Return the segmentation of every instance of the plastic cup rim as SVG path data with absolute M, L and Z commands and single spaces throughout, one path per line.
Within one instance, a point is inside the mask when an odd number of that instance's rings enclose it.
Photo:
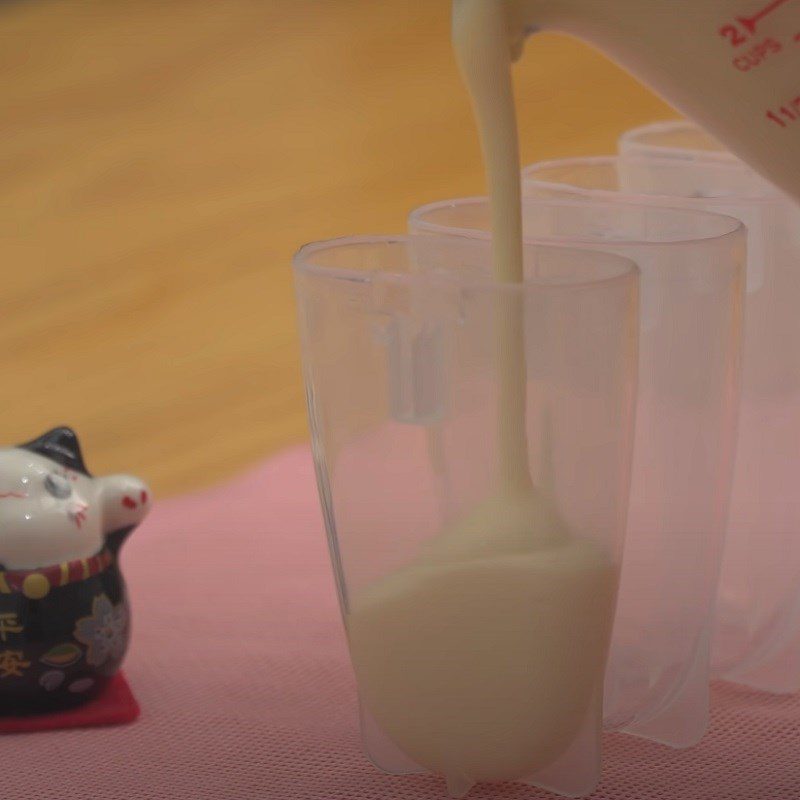
M 589 248 L 578 248 L 556 242 L 526 242 L 524 247 L 551 250 L 563 250 L 582 255 L 588 253 L 605 261 L 614 261 L 619 266 L 611 274 L 595 278 L 570 280 L 561 282 L 538 280 L 534 277 L 527 278 L 522 282 L 502 282 L 489 277 L 463 277 L 450 270 L 436 270 L 416 272 L 398 272 L 340 267 L 329 267 L 311 262 L 313 255 L 338 247 L 361 245 L 408 245 L 415 239 L 435 239 L 446 244 L 453 236 L 415 236 L 411 234 L 368 234 L 337 237 L 309 242 L 298 249 L 291 260 L 295 275 L 303 275 L 361 284 L 414 285 L 461 290 L 497 291 L 503 293 L 522 293 L 602 289 L 615 284 L 637 283 L 640 275 L 638 264 L 629 257 Z M 457 237 L 471 240 L 476 237 Z

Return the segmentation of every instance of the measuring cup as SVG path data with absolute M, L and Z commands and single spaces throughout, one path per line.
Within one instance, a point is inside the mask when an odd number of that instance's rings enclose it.
M 562 31 L 594 44 L 649 85 L 684 114 L 696 120 L 755 169 L 800 200 L 800 86 L 797 77 L 800 60 L 800 4 L 786 0 L 694 0 L 682 4 L 671 0 L 582 0 L 503 0 L 502 5 L 512 53 L 520 54 L 525 36 L 534 33 L 531 49 L 535 53 L 536 32 L 549 30 Z M 478 3 L 483 0 L 455 0 L 457 4 Z
M 427 237 L 358 237 L 306 245 L 294 262 L 313 451 L 331 555 L 361 701 L 363 743 L 372 762 L 392 774 L 425 770 L 445 775 L 452 796 L 462 796 L 475 781 L 520 779 L 572 797 L 590 792 L 598 780 L 600 761 L 601 694 L 627 510 L 636 372 L 638 272 L 632 261 L 610 254 L 554 247 L 526 246 L 524 284 L 496 283 L 491 276 L 489 243 Z M 534 487 L 526 494 L 506 495 L 498 488 L 498 425 L 504 381 L 496 346 L 505 337 L 509 303 L 522 309 L 527 450 Z M 532 509 L 547 526 L 514 527 Z
M 707 729 L 708 713 L 709 647 L 731 476 L 737 404 L 745 248 L 744 228 L 738 220 L 714 214 L 615 203 L 554 201 L 526 198 L 523 203 L 523 229 L 526 240 L 600 249 L 634 259 L 641 269 L 640 354 L 638 403 L 628 531 L 616 620 L 605 686 L 604 726 L 608 729 L 625 731 L 678 747 L 695 744 Z M 490 227 L 489 206 L 485 197 L 433 203 L 412 212 L 409 225 L 412 233 L 488 239 Z
M 525 191 L 552 196 L 575 196 L 663 204 L 728 213 L 744 221 L 748 230 L 747 292 L 745 298 L 745 333 L 739 432 L 726 549 L 721 579 L 713 653 L 713 674 L 763 690 L 786 693 L 800 689 L 800 505 L 795 500 L 795 476 L 800 468 L 800 316 L 796 313 L 800 302 L 800 207 L 731 156 L 708 159 L 696 149 L 685 157 L 663 156 L 673 146 L 675 130 L 692 130 L 690 123 L 671 123 L 662 132 L 657 125 L 626 134 L 623 147 L 638 154 L 634 157 L 568 160 L 536 165 L 525 171 Z M 655 157 L 646 157 L 647 147 L 657 148 Z

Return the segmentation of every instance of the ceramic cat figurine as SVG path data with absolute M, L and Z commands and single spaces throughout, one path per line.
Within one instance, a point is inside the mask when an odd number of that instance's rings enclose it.
M 85 467 L 76 434 L 69 428 L 55 428 L 34 441 L 12 448 L 0 449 L 0 714 L 53 710 L 76 705 L 96 694 L 119 667 L 127 648 L 130 627 L 128 599 L 118 563 L 119 550 L 126 537 L 150 510 L 150 491 L 139 479 L 124 475 L 96 478 Z

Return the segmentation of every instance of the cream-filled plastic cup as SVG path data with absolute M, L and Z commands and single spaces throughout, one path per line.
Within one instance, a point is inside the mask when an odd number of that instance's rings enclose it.
M 445 776 L 451 795 L 461 796 L 477 781 L 522 780 L 569 795 L 589 793 L 599 777 L 603 679 L 614 612 L 628 500 L 638 342 L 638 270 L 631 260 L 612 254 L 557 247 L 525 246 L 523 282 L 510 284 L 493 280 L 489 243 L 424 236 L 333 240 L 304 247 L 294 260 L 305 374 L 319 486 L 349 645 L 360 693 L 365 747 L 375 764 L 392 773 L 426 770 Z M 517 492 L 504 481 L 497 413 L 503 404 L 495 335 L 510 296 L 522 307 L 527 431 L 522 432 L 533 488 Z

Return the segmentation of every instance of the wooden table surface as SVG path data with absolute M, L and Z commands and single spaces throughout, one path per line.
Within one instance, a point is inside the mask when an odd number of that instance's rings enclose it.
M 0 442 L 15 443 L 62 422 L 77 427 L 93 471 L 132 471 L 148 478 L 161 495 L 211 483 L 307 435 L 290 268 L 291 253 L 304 241 L 351 233 L 402 231 L 409 208 L 426 201 L 485 191 L 477 138 L 449 47 L 448 0 L 30 0 L 0 4 L 0 365 L 4 379 Z M 612 151 L 617 134 L 629 126 L 674 115 L 664 104 L 601 56 L 573 39 L 547 34 L 531 42 L 516 72 L 524 160 Z

